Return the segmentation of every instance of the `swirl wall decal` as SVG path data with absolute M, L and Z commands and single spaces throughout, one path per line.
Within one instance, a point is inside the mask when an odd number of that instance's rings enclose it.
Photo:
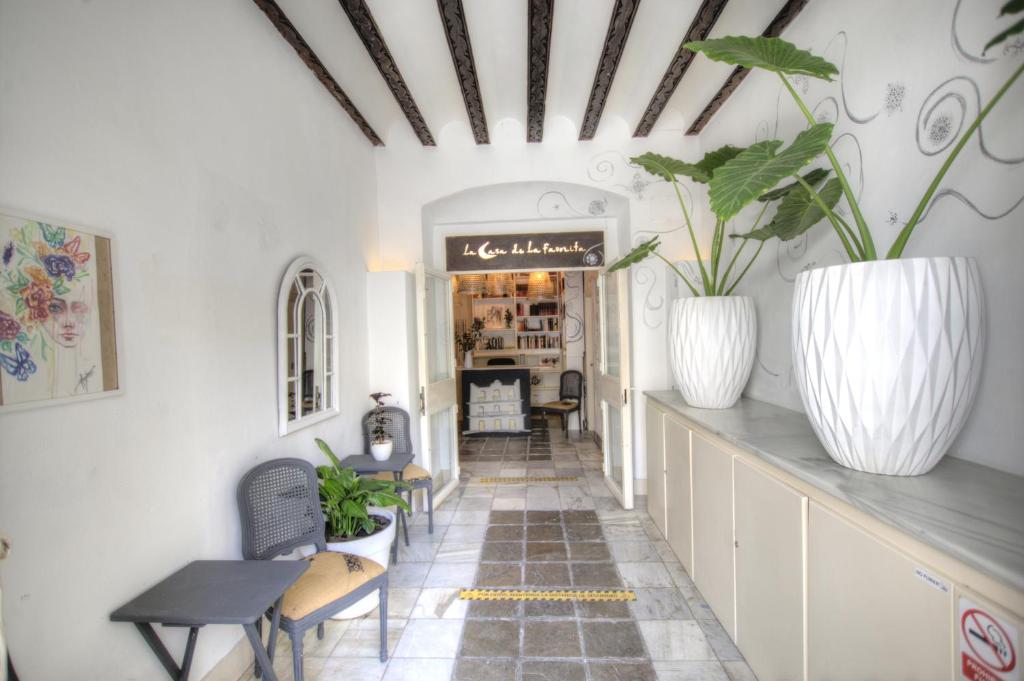
M 1019 198 L 1007 209 L 999 213 L 992 213 L 984 211 L 971 200 L 962 193 L 954 189 L 946 188 L 938 191 L 923 213 L 919 221 L 924 222 L 927 218 L 933 207 L 943 198 L 948 196 L 956 199 L 965 205 L 978 215 L 987 220 L 998 220 L 1008 215 L 1012 212 L 1024 202 L 1024 194 Z
M 555 190 L 550 190 L 545 192 L 538 198 L 537 205 L 537 212 L 540 217 L 562 217 L 568 214 L 575 216 L 586 216 L 587 214 L 574 207 L 563 192 Z
M 776 137 L 778 131 L 780 116 L 782 96 L 784 91 L 783 87 L 779 87 L 777 94 L 774 123 L 772 124 L 770 132 L 767 120 L 760 121 L 755 129 L 754 138 L 755 143 L 763 141 L 767 139 L 772 139 Z
M 789 283 L 794 283 L 797 275 L 801 271 L 813 268 L 817 264 L 814 261 L 801 265 L 800 261 L 807 252 L 807 233 L 789 241 L 778 240 L 776 250 L 776 269 L 781 279 Z
M 969 116 L 982 109 L 980 90 L 975 80 L 966 76 L 953 76 L 937 86 L 925 99 L 919 112 L 915 133 L 915 137 L 919 151 L 926 156 L 931 156 L 941 153 L 954 143 L 964 128 Z M 977 137 L 980 150 L 985 157 L 1005 165 L 1016 165 L 1024 163 L 1024 157 L 1004 158 L 995 155 L 987 148 L 984 136 L 984 125 L 977 127 Z M 975 107 L 973 112 L 968 112 L 968 98 Z
M 950 38 L 953 49 L 959 56 L 971 62 L 979 64 L 992 63 L 995 59 L 972 54 L 964 48 L 958 34 L 958 18 L 963 0 L 956 0 L 952 16 L 950 31 Z
M 825 53 L 826 59 L 829 50 L 836 41 L 841 39 L 842 45 L 840 54 L 839 75 L 839 81 L 840 97 L 846 117 L 853 122 L 862 125 L 870 122 L 878 116 L 880 111 L 864 116 L 859 116 L 853 113 L 848 104 L 845 88 L 846 55 L 848 46 L 848 38 L 845 31 L 839 31 L 829 42 L 825 49 Z
M 655 271 L 650 266 L 644 265 L 633 266 L 633 280 L 641 289 L 645 288 L 642 321 L 648 329 L 657 329 L 663 324 L 663 315 L 659 314 L 654 317 L 653 322 L 649 316 L 652 313 L 658 313 L 664 306 L 665 301 L 663 296 L 654 292 L 657 276 Z
M 575 277 L 565 276 L 565 288 L 567 292 L 571 292 L 571 295 L 567 295 L 565 301 L 566 318 L 567 322 L 566 337 L 566 342 L 580 342 L 583 338 L 583 329 L 584 323 L 582 318 L 577 312 L 570 312 L 570 303 L 575 303 L 582 300 L 582 277 L 579 277 L 580 284 L 574 284 Z

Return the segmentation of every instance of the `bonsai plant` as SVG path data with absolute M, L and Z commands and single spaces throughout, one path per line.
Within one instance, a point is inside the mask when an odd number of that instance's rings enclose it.
M 393 449 L 393 441 L 386 427 L 393 420 L 384 413 L 384 397 L 390 397 L 391 393 L 376 392 L 369 395 L 375 406 L 371 412 L 370 419 L 372 426 L 371 432 L 372 436 L 370 445 L 372 457 L 378 461 L 386 461 L 390 456 Z
M 327 443 L 318 438 L 314 441 L 330 463 L 317 467 L 320 501 L 325 520 L 326 550 L 356 555 L 370 559 L 386 567 L 389 563 L 390 549 L 396 534 L 395 514 L 385 507 L 395 506 L 408 512 L 410 507 L 398 491 L 409 486 L 405 483 L 360 476 L 350 468 L 344 468 Z M 332 619 L 349 619 L 363 615 L 377 606 L 377 595 L 371 595 L 339 613 Z
M 472 368 L 473 363 L 472 356 L 472 352 L 481 338 L 484 327 L 484 323 L 482 319 L 474 318 L 469 330 L 462 333 L 457 339 L 457 343 L 460 349 L 464 354 L 464 367 L 468 368 Z
M 675 301 L 671 310 L 670 359 L 677 386 L 688 404 L 701 408 L 729 408 L 738 400 L 752 370 L 756 341 L 756 315 L 752 297 L 731 295 L 759 255 L 767 239 L 776 236 L 784 240 L 796 237 L 825 216 L 813 216 L 794 208 L 793 196 L 800 186 L 795 182 L 757 197 L 763 203 L 750 232 L 765 234 L 755 252 L 736 270 L 749 239 L 743 239 L 725 263 L 726 219 L 719 217 L 715 223 L 707 267 L 704 261 L 691 217 L 679 185 L 679 176 L 707 185 L 733 159 L 749 151 L 735 146 L 725 146 L 708 153 L 696 164 L 651 153 L 633 158 L 632 162 L 670 183 L 674 189 L 696 259 L 699 281 L 692 281 L 659 252 L 660 235 L 646 241 L 609 267 L 609 272 L 614 272 L 654 256 L 664 261 L 694 296 Z M 800 178 L 810 186 L 818 186 L 829 175 L 828 171 L 817 169 Z M 815 158 L 806 151 L 793 159 L 789 165 L 795 172 Z M 759 227 L 770 205 L 782 201 L 768 226 Z M 827 133 L 819 132 L 816 149 L 827 142 Z M 770 191 L 780 178 L 766 188 Z M 777 147 L 782 142 L 772 141 Z
M 778 181 L 791 175 L 799 187 L 792 195 L 809 215 L 822 214 L 832 226 L 850 263 L 802 272 L 797 278 L 794 295 L 793 346 L 795 375 L 807 415 L 826 450 L 840 464 L 862 471 L 899 475 L 924 474 L 937 464 L 964 425 L 977 392 L 984 341 L 982 290 L 976 261 L 961 257 L 901 258 L 947 172 L 980 125 L 1024 71 L 1023 65 L 1016 68 L 954 145 L 882 259 L 875 238 L 840 163 L 828 144 L 818 150 L 809 145 L 803 155 L 824 152 L 836 176 L 819 191 L 790 169 L 771 143 L 757 143 L 723 165 L 709 182 L 710 205 L 719 219 L 729 219 Z M 778 38 L 731 37 L 687 43 L 687 47 L 716 61 L 775 73 L 810 126 L 797 137 L 807 137 L 832 126 L 818 123 L 786 76 L 802 75 L 829 81 L 839 70 L 829 62 Z M 991 40 L 985 49 L 1024 30 L 1024 21 L 1020 21 Z M 1024 12 L 1024 1 L 1010 0 L 1001 14 Z M 840 193 L 849 210 L 849 222 L 835 208 Z M 744 237 L 757 240 L 767 234 L 751 232 Z

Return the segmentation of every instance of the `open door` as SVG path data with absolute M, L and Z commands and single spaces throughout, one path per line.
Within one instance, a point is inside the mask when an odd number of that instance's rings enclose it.
M 417 331 L 421 438 L 427 467 L 432 476 L 437 493 L 435 505 L 457 487 L 459 475 L 457 451 L 458 441 L 454 344 L 453 335 L 451 278 L 447 273 L 428 270 L 421 264 L 416 267 L 417 305 Z
M 632 427 L 630 396 L 630 361 L 629 286 L 628 269 L 602 274 L 598 280 L 600 328 L 600 361 L 597 375 L 596 398 L 600 415 L 605 481 L 625 509 L 633 509 L 633 472 Z

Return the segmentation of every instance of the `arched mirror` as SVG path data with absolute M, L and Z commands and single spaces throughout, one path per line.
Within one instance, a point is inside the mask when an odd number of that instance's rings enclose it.
M 288 269 L 282 282 L 278 305 L 278 344 L 279 372 L 278 376 L 279 432 L 284 435 L 337 414 L 336 329 L 333 308 L 335 297 L 322 267 L 312 259 L 303 257 L 294 261 Z

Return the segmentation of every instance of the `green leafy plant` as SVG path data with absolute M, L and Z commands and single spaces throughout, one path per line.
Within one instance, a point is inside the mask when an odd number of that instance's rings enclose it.
M 399 495 L 399 490 L 409 488 L 407 483 L 383 480 L 357 475 L 353 469 L 342 467 L 340 462 L 327 443 L 318 438 L 315 442 L 331 463 L 317 467 L 321 507 L 325 517 L 326 531 L 326 540 L 330 542 L 343 541 L 372 534 L 379 528 L 379 520 L 368 511 L 370 506 L 383 507 L 396 506 L 405 511 L 410 511 L 409 504 Z
M 700 162 L 691 163 L 652 153 L 632 158 L 632 162 L 671 183 L 676 194 L 696 258 L 700 279 L 697 287 L 671 262 L 659 253 L 660 235 L 641 243 L 609 268 L 611 272 L 631 266 L 653 256 L 662 260 L 678 275 L 695 296 L 727 296 L 733 292 L 759 255 L 766 241 L 773 237 L 788 240 L 797 237 L 826 216 L 823 212 L 807 208 L 805 185 L 811 188 L 822 183 L 829 174 L 827 170 L 813 169 L 797 181 L 783 187 L 775 188 L 778 183 L 811 162 L 829 142 L 831 125 L 821 124 L 800 134 L 790 146 L 780 150 L 783 141 L 769 140 L 744 148 L 727 145 L 707 153 Z M 757 172 L 747 177 L 748 182 L 727 184 L 725 191 L 709 192 L 712 209 L 717 217 L 713 233 L 708 267 L 704 263 L 691 216 L 679 185 L 679 177 L 685 177 L 697 183 L 713 186 L 721 173 L 749 173 L 752 166 L 757 166 Z M 742 235 L 744 239 L 722 268 L 727 223 L 753 198 L 764 203 L 749 233 Z M 733 277 L 734 271 L 749 240 L 761 241 L 756 251 Z M 759 227 L 770 204 L 782 200 L 770 224 Z M 822 193 L 830 196 L 834 193 L 826 186 Z
M 374 401 L 375 405 L 371 413 L 371 422 L 373 423 L 372 434 L 373 435 L 372 442 L 376 444 L 383 444 L 392 439 L 387 431 L 386 426 L 392 422 L 392 419 L 386 416 L 383 409 L 385 405 L 384 400 L 385 397 L 390 397 L 391 393 L 379 392 L 375 392 L 370 395 L 370 399 Z
M 688 43 L 684 46 L 713 60 L 751 69 L 756 68 L 776 73 L 810 125 L 786 151 L 776 153 L 778 141 L 762 142 L 754 145 L 724 164 L 708 182 L 712 208 L 720 220 L 729 219 L 753 201 L 765 196 L 773 184 L 787 176 L 793 177 L 802 190 L 788 193 L 778 211 L 786 223 L 747 233 L 744 238 L 759 240 L 773 236 L 783 238 L 793 229 L 807 229 L 824 217 L 832 224 L 851 262 L 879 260 L 873 236 L 843 169 L 826 139 L 823 148 L 820 141 L 826 133 L 831 138 L 831 126 L 817 122 L 786 76 L 803 75 L 829 81 L 839 72 L 834 64 L 778 38 L 730 36 Z M 1017 68 L 970 125 L 949 154 L 885 256 L 889 259 L 900 258 L 911 236 L 949 169 L 975 131 L 1024 70 L 1024 64 Z M 836 177 L 819 190 L 798 174 L 807 153 L 819 148 L 826 155 Z M 1023 19 L 991 39 L 986 49 L 1024 30 Z M 1011 0 L 1002 7 L 1001 15 L 1024 13 L 1024 0 Z M 852 218 L 853 226 L 834 211 L 840 196 L 845 197 Z
M 475 349 L 477 344 L 482 337 L 482 332 L 485 326 L 483 320 L 478 318 L 474 318 L 469 330 L 461 334 L 457 340 L 460 349 L 464 352 L 469 352 Z

